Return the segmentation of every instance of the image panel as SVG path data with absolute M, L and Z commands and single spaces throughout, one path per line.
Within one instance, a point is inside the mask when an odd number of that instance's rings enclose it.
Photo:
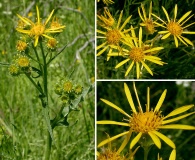
M 195 79 L 194 58 L 194 39 L 195 29 L 194 16 L 193 16 L 195 1 L 169 1 L 164 0 L 158 1 L 157 0 L 149 1 L 144 0 L 140 1 L 128 0 L 124 1 L 114 0 L 100 0 L 97 3 L 97 28 L 96 32 L 97 46 L 97 67 L 96 71 L 97 75 L 97 79 Z
M 108 156 L 111 159 L 129 159 L 138 160 L 142 159 L 147 160 L 154 159 L 158 160 L 167 159 L 176 160 L 188 159 L 193 160 L 195 157 L 194 147 L 195 113 L 194 103 L 195 83 L 194 81 L 152 81 L 148 82 L 144 81 L 129 82 L 97 81 L 97 119 L 96 123 L 97 127 L 97 160 L 101 160 Z
M 64 160 L 95 159 L 95 84 L 95 2 L 90 0 L 75 1 L 69 0 L 57 0 L 43 1 L 21 0 L 16 1 L 2 0 L 0 3 L 0 42 L 0 73 L 1 77 L 0 90 L 0 160 Z

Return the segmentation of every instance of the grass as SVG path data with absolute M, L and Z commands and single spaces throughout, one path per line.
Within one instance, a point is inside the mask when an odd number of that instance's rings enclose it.
M 55 9 L 55 15 L 59 17 L 62 24 L 66 25 L 65 31 L 58 36 L 58 48 L 62 48 L 63 46 L 67 45 L 66 49 L 50 65 L 48 70 L 49 106 L 51 119 L 55 117 L 56 113 L 60 110 L 61 102 L 60 98 L 54 93 L 54 89 L 55 85 L 59 80 L 71 75 L 71 79 L 80 84 L 86 89 L 94 83 L 90 80 L 95 76 L 94 71 L 94 16 L 94 2 L 85 0 L 76 2 L 70 1 L 57 1 L 53 0 L 49 2 L 40 1 L 38 2 L 25 0 L 21 0 L 17 2 L 4 1 L 4 3 L 0 3 L 1 9 L 4 11 L 0 13 L 1 22 L 0 23 L 1 40 L 0 49 L 1 53 L 0 58 L 1 65 L 0 70 L 2 77 L 0 87 L 0 133 L 0 159 L 10 160 L 18 160 L 25 159 L 32 160 L 34 159 L 39 160 L 43 159 L 44 152 L 45 148 L 47 128 L 43 116 L 41 104 L 38 97 L 38 93 L 25 76 L 21 75 L 17 77 L 12 77 L 9 73 L 7 64 L 11 63 L 14 56 L 17 53 L 15 47 L 19 35 L 15 30 L 18 18 L 15 14 L 26 15 L 29 8 L 36 17 L 35 5 L 39 6 L 41 16 L 44 20 L 53 9 Z M 85 97 L 84 101 L 79 104 L 78 111 L 73 111 L 68 117 L 69 127 L 58 126 L 53 130 L 54 137 L 54 141 L 52 146 L 51 159 L 63 160 L 74 159 L 72 160 L 83 159 L 93 159 L 95 154 L 94 149 L 94 87 Z

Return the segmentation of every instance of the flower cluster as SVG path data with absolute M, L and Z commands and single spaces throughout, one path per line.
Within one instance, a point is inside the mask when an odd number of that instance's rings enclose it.
M 64 104 L 70 104 L 71 102 L 72 101 L 76 99 L 78 95 L 82 94 L 83 90 L 83 87 L 81 85 L 77 84 L 75 84 L 72 80 L 66 79 L 67 80 L 63 80 L 56 84 L 55 88 L 54 90 L 56 94 L 60 96 L 61 99 Z
M 185 14 L 177 21 L 177 4 L 175 5 L 174 12 L 174 17 L 172 21 L 163 5 L 162 9 L 165 14 L 167 21 L 162 19 L 158 16 L 152 12 L 152 2 L 150 2 L 148 16 L 143 4 L 138 8 L 138 14 L 140 18 L 141 23 L 137 23 L 141 26 L 136 26 L 129 24 L 131 23 L 132 15 L 128 16 L 122 24 L 123 15 L 123 11 L 121 11 L 119 16 L 118 21 L 114 18 L 107 7 L 104 8 L 103 14 L 97 14 L 98 21 L 97 22 L 98 27 L 97 32 L 97 56 L 102 56 L 106 51 L 107 55 L 107 61 L 112 57 L 117 58 L 116 63 L 122 59 L 122 61 L 115 65 L 115 69 L 117 69 L 123 65 L 126 71 L 124 76 L 127 77 L 131 71 L 131 77 L 139 78 L 144 77 L 143 73 L 147 72 L 153 76 L 153 70 L 155 66 L 154 64 L 161 65 L 168 64 L 161 60 L 161 50 L 164 49 L 164 45 L 157 43 L 161 40 L 167 39 L 168 37 L 172 35 L 174 39 L 175 45 L 178 48 L 180 40 L 184 45 L 188 46 L 189 45 L 193 46 L 193 42 L 182 35 L 185 34 L 195 34 L 195 32 L 185 30 L 194 24 L 195 22 L 184 26 L 187 22 L 194 14 L 190 15 L 192 11 L 190 11 Z M 165 29 L 162 31 L 158 30 L 160 27 Z M 139 34 L 136 37 L 136 32 Z M 134 24 L 136 23 L 132 22 Z

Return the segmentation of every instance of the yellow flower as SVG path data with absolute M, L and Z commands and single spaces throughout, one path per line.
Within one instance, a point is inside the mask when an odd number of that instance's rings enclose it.
M 195 112 L 188 113 L 183 115 L 178 115 L 192 108 L 195 105 L 189 105 L 183 106 L 174 110 L 167 115 L 168 116 L 163 116 L 161 113 L 160 109 L 162 105 L 166 95 L 167 90 L 164 90 L 154 110 L 150 108 L 150 90 L 148 86 L 147 93 L 147 102 L 145 112 L 144 112 L 142 107 L 141 106 L 136 88 L 134 82 L 133 84 L 135 95 L 138 102 L 138 112 L 135 106 L 132 97 L 131 93 L 126 83 L 124 83 L 124 90 L 128 101 L 132 110 L 132 115 L 130 115 L 123 110 L 119 107 L 109 101 L 105 99 L 101 99 L 101 102 L 102 101 L 111 107 L 115 109 L 127 117 L 127 122 L 120 122 L 108 120 L 97 121 L 97 124 L 110 124 L 129 127 L 128 131 L 119 134 L 115 136 L 105 140 L 100 143 L 99 143 L 98 147 L 100 147 L 122 136 L 127 135 L 123 142 L 121 146 L 122 146 L 121 149 L 125 149 L 124 148 L 127 144 L 130 138 L 132 132 L 135 132 L 137 134 L 130 143 L 130 149 L 131 149 L 135 146 L 142 136 L 147 135 L 151 138 L 155 145 L 160 149 L 161 149 L 161 143 L 160 139 L 164 141 L 166 143 L 172 148 L 173 148 L 172 152 L 171 152 L 169 160 L 175 160 L 176 158 L 176 147 L 172 140 L 158 131 L 160 129 L 176 129 L 195 130 L 194 126 L 185 125 L 181 124 L 168 124 L 177 121 L 191 115 L 195 113 Z M 169 117 L 174 117 L 175 118 L 171 118 Z
M 61 27 L 65 28 L 65 26 L 62 26 L 60 23 L 58 18 L 57 17 L 53 17 L 52 21 L 50 25 L 50 28 L 55 30 L 57 28 L 61 28 Z
M 104 9 L 104 15 L 97 15 L 97 17 L 102 21 L 97 21 L 98 25 L 99 25 L 106 28 L 108 27 L 112 27 L 115 23 L 115 21 L 108 9 L 106 6 Z
M 142 3 L 141 4 L 142 11 L 143 13 L 143 17 L 141 14 L 139 6 L 138 8 L 138 12 L 140 17 L 143 22 L 144 23 L 140 23 L 140 25 L 145 27 L 148 34 L 153 34 L 155 31 L 154 26 L 155 28 L 155 26 L 151 17 L 152 11 L 152 0 L 150 3 L 149 15 L 148 19 L 146 16 L 146 12 L 144 7 Z
M 19 74 L 19 67 L 17 65 L 13 64 L 9 66 L 9 73 L 14 76 L 20 75 Z
M 48 28 L 46 27 L 54 12 L 54 10 L 52 10 L 52 11 L 44 23 L 41 22 L 41 20 L 39 10 L 37 6 L 36 5 L 37 17 L 37 22 L 33 23 L 30 19 L 23 17 L 19 15 L 17 15 L 25 24 L 30 26 L 30 28 L 29 30 L 25 30 L 19 27 L 15 29 L 17 30 L 17 31 L 28 35 L 34 38 L 35 39 L 34 44 L 35 48 L 37 46 L 39 38 L 42 37 L 49 38 L 47 39 L 51 39 L 54 38 L 47 35 L 48 34 L 58 33 L 64 31 L 61 29 L 65 28 L 65 26 L 61 26 L 52 28 Z
M 73 83 L 70 81 L 68 80 L 64 82 L 63 86 L 63 90 L 68 93 L 70 93 L 73 89 Z
M 124 52 L 116 53 L 109 53 L 108 56 L 124 56 L 126 59 L 121 62 L 118 64 L 117 64 L 115 68 L 119 68 L 120 67 L 129 61 L 132 61 L 125 74 L 126 77 L 132 69 L 135 64 L 136 66 L 137 79 L 138 78 L 140 78 L 140 74 L 141 72 L 140 68 L 142 69 L 144 67 L 152 76 L 153 74 L 153 73 L 149 67 L 145 62 L 146 60 L 159 65 L 163 65 L 164 64 L 159 57 L 151 55 L 152 52 L 158 51 L 162 49 L 163 49 L 163 47 L 159 47 L 151 48 L 145 47 L 145 45 L 143 45 L 142 38 L 142 27 L 140 27 L 139 32 L 139 38 L 138 43 L 136 39 L 132 39 L 127 36 L 123 42 L 125 44 L 130 47 L 130 50 L 126 49 L 123 48 L 122 51 Z M 135 32 L 132 26 L 131 27 L 131 31 L 132 37 L 136 38 Z M 140 65 L 141 63 L 142 67 L 140 67 Z M 150 54 L 148 54 L 149 52 Z
M 109 4 L 113 4 L 114 2 L 111 0 L 102 0 L 104 4 L 109 5 Z M 97 1 L 99 2 L 100 0 Z
M 109 49 L 108 53 L 112 53 L 112 47 L 114 46 L 118 46 L 119 48 L 119 42 L 123 39 L 121 38 L 125 35 L 124 34 L 130 31 L 130 29 L 126 30 L 123 30 L 126 25 L 129 21 L 131 17 L 131 16 L 128 17 L 122 25 L 123 26 L 120 26 L 123 13 L 123 11 L 121 11 L 118 21 L 117 25 L 113 25 L 112 27 L 105 27 L 106 31 L 102 31 L 98 29 L 97 30 L 98 33 L 102 35 L 103 36 L 97 36 L 97 38 L 104 39 L 105 42 L 104 42 L 98 46 L 97 47 L 96 49 L 98 50 L 101 49 L 97 54 L 97 56 L 99 56 L 104 53 L 107 49 Z M 107 61 L 109 59 L 108 57 Z M 107 10 L 106 12 L 108 12 Z
M 16 45 L 16 49 L 21 52 L 21 51 L 25 51 L 27 47 L 27 43 L 23 41 L 19 40 L 18 40 Z
M 54 37 L 53 39 L 49 39 L 47 42 L 47 47 L 50 49 L 55 49 L 57 45 L 57 41 Z
M 21 56 L 16 60 L 19 67 L 28 67 L 30 64 L 30 60 L 25 56 Z
M 160 39 L 165 39 L 169 37 L 171 35 L 173 35 L 176 47 L 178 47 L 178 39 L 184 44 L 187 46 L 188 46 L 188 44 L 193 46 L 193 43 L 188 39 L 182 36 L 182 34 L 195 34 L 195 32 L 186 31 L 187 28 L 194 24 L 195 24 L 195 22 L 192 23 L 184 27 L 183 25 L 194 15 L 189 16 L 191 17 L 187 17 L 191 14 L 192 11 L 189 11 L 182 16 L 178 21 L 176 21 L 177 13 L 177 4 L 175 5 L 174 14 L 174 19 L 172 20 L 170 20 L 169 16 L 165 8 L 162 5 L 162 8 L 166 16 L 168 22 L 167 23 L 163 20 L 154 14 L 151 14 L 155 17 L 162 22 L 162 24 L 155 22 L 154 23 L 159 26 L 164 28 L 168 30 L 164 31 L 157 32 L 160 34 L 166 34 Z

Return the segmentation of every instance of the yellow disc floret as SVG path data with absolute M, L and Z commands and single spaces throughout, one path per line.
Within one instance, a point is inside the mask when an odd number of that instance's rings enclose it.
M 134 49 L 133 47 L 129 53 L 129 58 L 136 62 L 139 62 L 143 60 L 144 58 L 144 53 L 142 48 L 134 47 Z
M 121 38 L 121 35 L 119 30 L 113 29 L 115 30 L 109 30 L 106 34 L 106 36 L 108 44 L 115 45 L 117 45 L 119 42 Z
M 73 87 L 73 83 L 70 81 L 65 81 L 63 85 L 63 89 L 64 91 L 69 93 L 70 92 L 72 91 Z
M 168 31 L 173 35 L 178 36 L 182 34 L 183 30 L 181 26 L 176 22 L 171 21 L 171 22 L 168 23 L 167 26 Z
M 125 157 L 120 155 L 119 153 L 115 151 L 111 151 L 110 149 L 105 149 L 103 153 L 99 153 L 101 154 L 97 157 L 97 160 L 125 160 L 126 158 Z
M 133 113 L 132 117 L 130 119 L 130 123 L 129 123 L 131 128 L 134 130 L 132 131 L 145 133 L 152 131 L 157 130 L 161 124 L 162 122 L 162 117 L 160 113 L 158 111 L 158 113 L 151 111 L 147 111 L 149 112 L 141 113 L 143 112 L 137 113 Z
M 155 28 L 153 27 L 155 27 L 153 21 L 149 19 L 148 18 L 145 22 L 146 28 L 147 33 L 149 34 L 153 34 L 155 32 Z
M 16 49 L 21 52 L 21 51 L 25 51 L 25 50 L 27 47 L 27 43 L 23 41 L 19 40 L 18 40 L 16 45 Z
M 36 26 L 35 24 L 31 30 L 30 35 L 33 36 L 40 36 L 44 33 L 45 29 L 45 26 L 41 24 L 36 24 Z
M 57 45 L 57 40 L 53 38 L 54 39 L 49 39 L 47 43 L 47 47 L 50 49 L 55 49 Z

